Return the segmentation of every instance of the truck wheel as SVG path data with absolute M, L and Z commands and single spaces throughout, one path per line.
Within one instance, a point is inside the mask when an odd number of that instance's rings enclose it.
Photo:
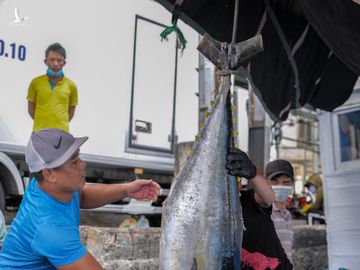
M 6 204 L 5 196 L 5 192 L 2 184 L 0 181 L 0 209 L 4 214 L 5 208 L 5 202 Z

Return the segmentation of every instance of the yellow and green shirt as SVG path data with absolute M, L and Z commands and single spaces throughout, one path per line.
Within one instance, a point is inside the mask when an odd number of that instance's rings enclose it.
M 78 95 L 77 88 L 74 82 L 64 76 L 61 81 L 55 85 L 53 89 L 51 87 L 49 78 L 46 74 L 33 79 L 29 86 L 27 100 L 31 102 L 35 103 L 35 110 L 33 132 L 45 128 L 57 128 L 65 131 L 69 131 L 69 107 L 76 106 L 78 102 Z

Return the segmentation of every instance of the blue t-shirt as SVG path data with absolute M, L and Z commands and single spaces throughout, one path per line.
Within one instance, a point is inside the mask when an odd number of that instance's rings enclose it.
M 34 270 L 53 269 L 57 266 L 63 266 L 75 262 L 85 255 L 87 251 L 80 240 L 79 226 L 80 220 L 79 191 L 75 192 L 71 201 L 64 203 L 55 199 L 40 189 L 37 182 L 34 178 L 30 183 L 26 191 L 18 212 L 6 236 L 0 255 L 0 269 L 4 270 L 17 269 L 30 269 Z

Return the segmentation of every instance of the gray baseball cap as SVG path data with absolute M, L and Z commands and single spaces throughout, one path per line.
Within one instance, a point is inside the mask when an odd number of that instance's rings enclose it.
M 58 167 L 62 165 L 71 158 L 71 157 L 89 137 L 80 137 L 74 138 L 71 134 L 59 129 L 53 128 L 45 128 L 33 133 L 32 133 L 25 151 L 25 158 L 27 163 L 29 167 L 30 172 L 39 172 L 46 168 L 49 169 Z
M 266 166 L 265 172 L 266 176 L 267 179 L 271 179 L 276 176 L 282 174 L 286 175 L 294 179 L 294 171 L 292 166 L 291 163 L 286 160 L 278 159 L 268 163 Z

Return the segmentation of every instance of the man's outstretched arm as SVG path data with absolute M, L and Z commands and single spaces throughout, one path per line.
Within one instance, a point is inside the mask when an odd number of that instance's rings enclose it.
M 160 186 L 155 181 L 151 180 L 138 179 L 129 183 L 119 184 L 88 184 L 84 186 L 81 190 L 80 195 L 80 207 L 86 209 L 100 207 L 107 204 L 120 200 L 126 197 L 143 200 L 150 200 L 155 201 L 160 193 Z

